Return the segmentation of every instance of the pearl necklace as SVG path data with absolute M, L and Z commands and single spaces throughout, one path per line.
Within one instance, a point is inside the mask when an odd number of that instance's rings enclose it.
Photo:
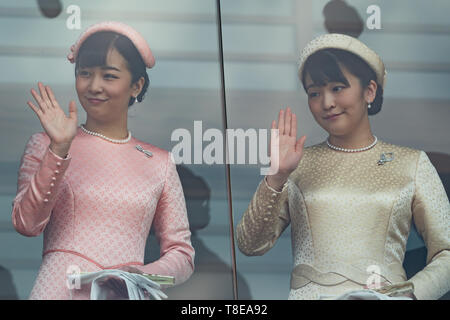
M 86 133 L 95 136 L 97 136 L 105 140 L 113 143 L 122 144 L 129 142 L 131 138 L 131 133 L 129 130 L 127 138 L 123 139 L 115 139 L 109 138 L 99 133 L 90 131 L 86 129 L 83 125 L 80 125 L 81 129 Z
M 335 146 L 329 143 L 329 141 L 327 138 L 327 144 L 330 148 L 338 151 L 349 152 L 349 153 L 356 152 L 366 151 L 366 150 L 370 149 L 376 145 L 377 141 L 378 141 L 376 136 L 374 136 L 375 138 L 374 142 L 368 146 L 366 147 L 355 149 L 347 149 Z

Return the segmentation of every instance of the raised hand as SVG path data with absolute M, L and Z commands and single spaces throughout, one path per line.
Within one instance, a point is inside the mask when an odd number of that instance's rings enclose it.
M 270 186 L 278 190 L 280 190 L 283 185 L 287 180 L 289 176 L 297 167 L 302 157 L 306 136 L 303 136 L 297 140 L 297 120 L 296 116 L 289 107 L 285 110 L 280 110 L 278 120 L 278 126 L 275 120 L 272 123 L 271 129 L 278 129 L 278 144 L 277 141 L 276 136 L 271 136 L 271 164 L 278 168 L 278 172 L 275 174 L 267 176 L 267 181 Z M 278 155 L 274 152 L 272 150 L 278 150 Z
M 77 110 L 75 102 L 71 101 L 69 105 L 69 113 L 68 117 L 59 105 L 50 87 L 46 86 L 39 82 L 38 85 L 40 93 L 33 89 L 31 89 L 31 93 L 36 101 L 39 107 L 38 107 L 28 100 L 27 105 L 35 112 L 39 119 L 44 130 L 51 139 L 50 148 L 53 152 L 62 157 L 66 156 L 69 150 L 71 143 L 75 136 L 77 131 Z

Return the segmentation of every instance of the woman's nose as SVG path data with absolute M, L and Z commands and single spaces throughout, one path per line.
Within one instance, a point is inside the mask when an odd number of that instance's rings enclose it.
M 323 108 L 326 110 L 333 108 L 336 106 L 335 99 L 334 95 L 332 93 L 328 92 L 325 91 L 323 95 L 323 101 L 322 99 Z
M 91 81 L 89 82 L 89 86 L 88 88 L 90 92 L 100 92 L 103 90 L 102 85 L 102 83 L 101 78 L 96 75 L 95 75 L 91 77 Z

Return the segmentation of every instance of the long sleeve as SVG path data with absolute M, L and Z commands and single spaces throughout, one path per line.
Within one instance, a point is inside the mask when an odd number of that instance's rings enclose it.
M 292 183 L 289 179 L 280 193 L 267 185 L 266 179 L 263 179 L 259 185 L 249 205 L 237 227 L 237 241 L 240 251 L 246 255 L 262 255 L 272 248 L 279 237 L 289 224 L 290 220 L 288 205 L 288 192 L 287 187 L 289 183 Z
M 13 201 L 12 220 L 15 229 L 20 233 L 26 236 L 38 236 L 45 228 L 51 216 L 51 212 L 56 200 L 58 187 L 70 162 L 69 158 L 63 159 L 52 152 L 49 148 L 49 138 L 43 133 L 38 133 L 31 136 L 27 144 L 22 158 L 18 176 L 17 194 Z
M 191 233 L 190 232 L 185 201 L 182 186 L 174 163 L 169 153 L 167 163 L 165 184 L 157 206 L 153 223 L 155 228 L 155 232 L 160 244 L 160 258 L 156 261 L 143 266 L 138 267 L 142 272 L 153 274 L 169 275 L 175 277 L 175 284 L 179 284 L 187 280 L 193 272 L 194 268 L 194 259 L 195 253 L 190 240 Z
M 438 299 L 450 290 L 450 204 L 440 179 L 435 169 L 429 160 L 426 154 L 422 151 L 419 158 L 416 176 L 416 190 L 412 205 L 413 219 L 418 231 L 424 239 L 428 251 L 427 258 L 427 264 L 425 268 L 410 279 L 414 284 L 415 290 L 415 294 L 418 299 Z

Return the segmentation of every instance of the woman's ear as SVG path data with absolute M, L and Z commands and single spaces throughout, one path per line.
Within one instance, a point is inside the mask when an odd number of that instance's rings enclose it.
M 373 102 L 376 96 L 377 89 L 378 85 L 377 84 L 374 80 L 370 80 L 370 81 L 368 85 L 365 90 L 364 95 L 366 102 L 371 103 Z
M 140 77 L 136 82 L 132 84 L 133 92 L 133 96 L 136 97 L 140 94 L 143 88 L 145 81 L 144 77 Z

